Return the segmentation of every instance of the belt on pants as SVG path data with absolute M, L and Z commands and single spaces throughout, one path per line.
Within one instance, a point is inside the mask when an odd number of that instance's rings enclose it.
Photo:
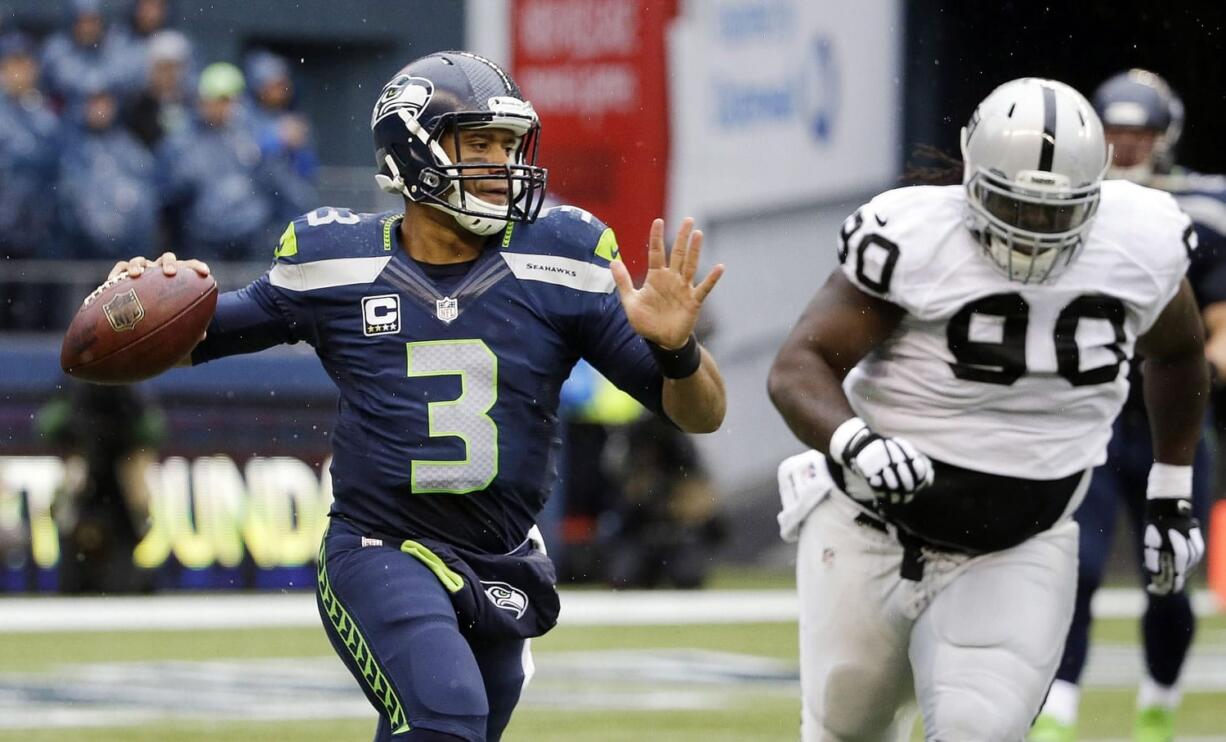
M 928 546 L 926 542 L 897 527 L 891 531 L 884 521 L 862 511 L 855 516 L 854 521 L 858 525 L 872 529 L 897 538 L 903 547 L 903 554 L 900 570 L 900 574 L 903 579 L 919 582 L 922 578 L 926 558 L 923 549 Z

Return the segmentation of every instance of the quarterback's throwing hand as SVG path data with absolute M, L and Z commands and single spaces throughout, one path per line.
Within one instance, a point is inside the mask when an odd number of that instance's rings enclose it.
M 683 222 L 670 253 L 666 257 L 663 234 L 664 224 L 662 219 L 656 219 L 651 226 L 648 253 L 648 270 L 642 286 L 635 290 L 628 269 L 621 261 L 613 261 L 610 267 L 628 322 L 641 337 L 666 349 L 678 349 L 686 344 L 693 330 L 702 304 L 723 273 L 724 267 L 717 264 L 700 283 L 694 285 L 703 239 L 702 231 L 694 230 L 694 219 L 687 218 Z
M 1149 499 L 1146 506 L 1144 540 L 1144 559 L 1145 569 L 1149 576 L 1148 592 L 1155 595 L 1167 595 L 1182 592 L 1188 574 L 1204 555 L 1205 543 L 1198 521 L 1192 514 L 1191 501 L 1183 498 Z
M 831 438 L 830 453 L 832 457 L 865 479 L 871 488 L 889 504 L 906 504 L 919 491 L 933 483 L 934 473 L 931 461 L 908 441 L 902 438 L 883 437 L 874 432 L 860 418 L 851 418 L 840 425 Z

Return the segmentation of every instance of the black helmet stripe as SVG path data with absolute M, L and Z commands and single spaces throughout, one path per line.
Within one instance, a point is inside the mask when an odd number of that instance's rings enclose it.
M 1056 126 L 1056 112 L 1057 106 L 1055 92 L 1051 87 L 1045 85 L 1040 87 L 1043 95 L 1044 127 L 1038 169 L 1040 171 L 1051 172 L 1053 163 Z

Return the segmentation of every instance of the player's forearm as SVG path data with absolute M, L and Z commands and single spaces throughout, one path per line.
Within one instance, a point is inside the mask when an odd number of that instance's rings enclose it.
M 768 380 L 768 389 L 771 400 L 795 435 L 805 444 L 820 451 L 827 452 L 832 434 L 840 424 L 855 415 L 843 391 L 839 377 L 834 370 L 821 356 L 809 348 L 785 347 L 773 365 Z
M 1155 462 L 1176 465 L 1191 465 L 1201 435 L 1209 385 L 1208 368 L 1201 350 L 1197 347 L 1177 356 L 1147 360 L 1144 367 L 1144 394 L 1151 425 Z
M 662 392 L 662 404 L 665 412 L 672 421 L 683 430 L 690 433 L 707 433 L 716 431 L 723 421 L 726 410 L 726 397 L 723 379 L 714 360 L 705 349 L 701 349 L 701 362 L 697 371 L 688 377 L 680 379 L 665 379 Z
M 1202 314 L 1206 331 L 1205 350 L 1206 357 L 1216 370 L 1219 382 L 1226 379 L 1226 301 L 1219 301 L 1204 306 Z
M 1213 337 L 1222 333 L 1226 332 L 1226 301 L 1218 301 L 1205 305 L 1202 311 L 1202 315 L 1206 329 L 1207 336 Z

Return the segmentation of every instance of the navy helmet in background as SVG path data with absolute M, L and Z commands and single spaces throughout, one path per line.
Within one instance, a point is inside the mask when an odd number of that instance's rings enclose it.
M 1129 130 L 1152 133 L 1153 141 L 1148 153 L 1141 152 L 1133 159 L 1124 151 L 1117 151 L 1116 161 L 1109 171 L 1109 176 L 1144 183 L 1155 174 L 1169 173 L 1174 164 L 1174 152 L 1182 131 L 1184 120 L 1184 105 L 1167 82 L 1158 74 L 1142 69 L 1130 69 L 1108 79 L 1097 88 L 1093 96 L 1093 104 L 1109 134 L 1114 130 Z M 1121 150 L 1121 142 L 1113 142 L 1117 149 Z

